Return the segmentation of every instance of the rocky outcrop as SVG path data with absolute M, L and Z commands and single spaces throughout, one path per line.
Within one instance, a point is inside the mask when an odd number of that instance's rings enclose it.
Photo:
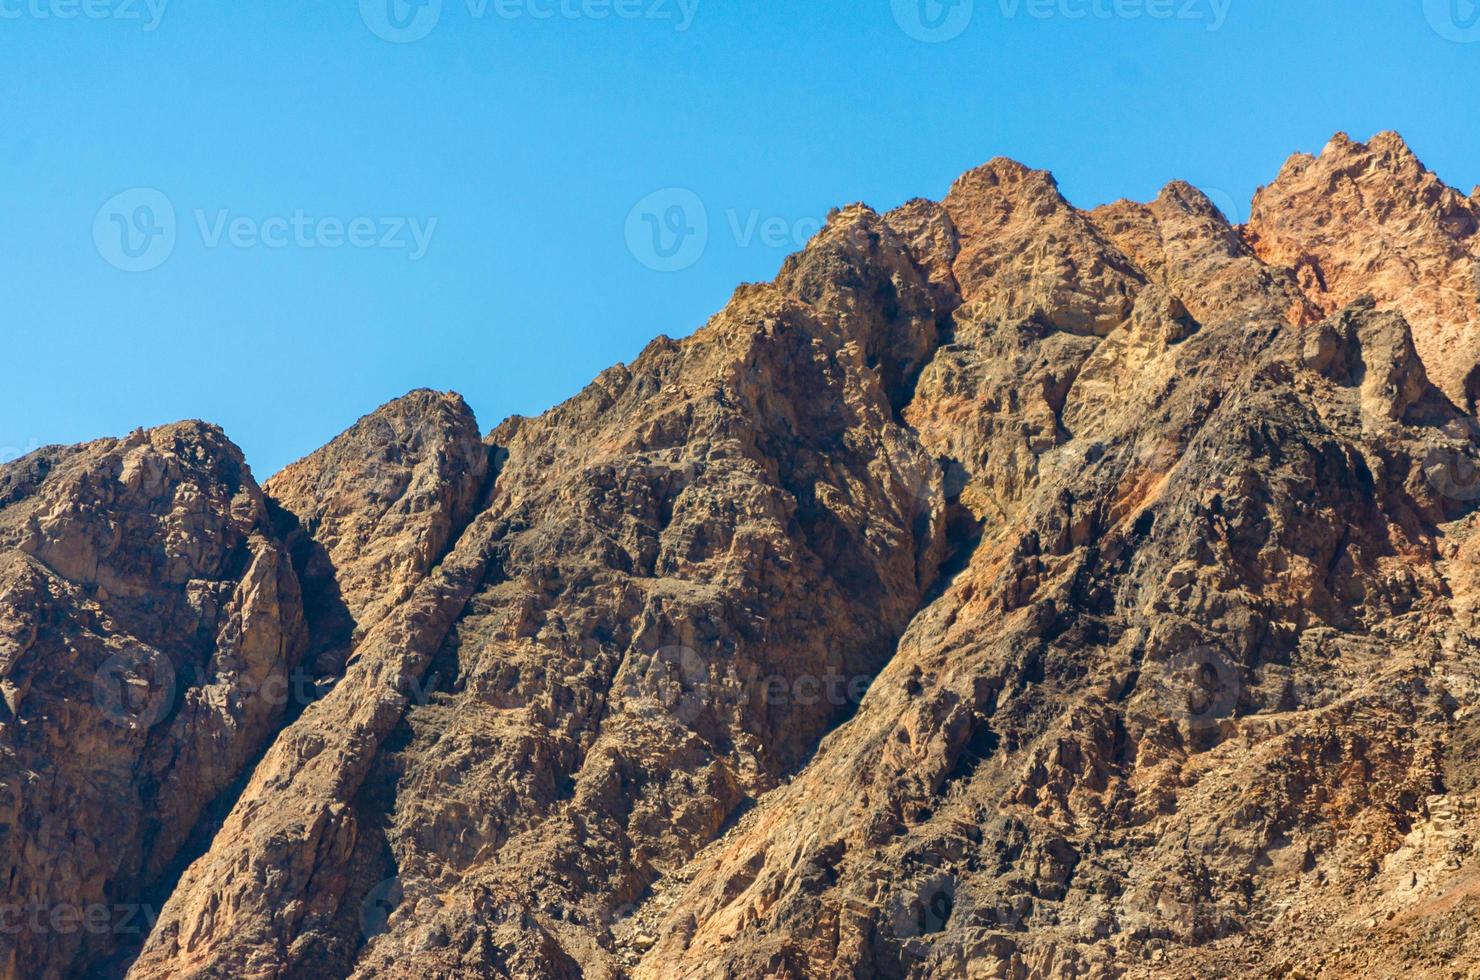
M 402 897 L 386 928 L 360 955 L 360 971 L 489 971 L 508 961 L 533 974 L 615 969 L 607 922 L 664 871 L 677 869 L 714 836 L 734 811 L 800 765 L 809 746 L 852 709 L 854 692 L 877 671 L 936 576 L 944 511 L 934 465 L 893 414 L 934 343 L 938 311 L 897 235 L 871 211 L 850 208 L 770 286 L 744 288 L 724 314 L 687 342 L 656 341 L 632 366 L 611 369 L 581 396 L 544 417 L 504 427 L 504 463 L 489 504 L 425 588 L 364 636 L 344 680 L 279 739 L 208 855 L 183 880 L 133 975 L 315 974 L 347 971 L 372 881 L 355 871 L 378 860 Z M 394 801 L 376 825 L 355 819 L 371 798 Z M 260 877 L 286 866 L 282 880 L 264 890 Z M 415 688 L 408 700 L 387 679 Z
M 302 584 L 313 695 L 271 721 L 281 727 L 218 823 L 172 809 L 193 849 L 132 969 L 132 977 L 1121 977 L 1465 975 L 1480 959 L 1480 771 L 1474 767 L 1479 544 L 1473 327 L 1474 202 L 1441 185 L 1394 136 L 1359 145 L 1339 136 L 1319 158 L 1295 157 L 1236 229 L 1194 187 L 1173 182 L 1154 201 L 1076 210 L 1046 173 L 999 159 L 960 178 L 943 201 L 914 200 L 887 214 L 847 207 L 769 283 L 741 287 L 721 313 L 687 340 L 661 339 L 544 416 L 509 419 L 482 440 L 457 396 L 412 392 L 273 479 L 252 518 L 284 579 Z M 83 446 L 0 471 L 0 528 L 59 471 L 95 451 Z M 101 581 L 91 544 L 25 552 L 71 582 Z M 61 973 L 82 955 L 25 939 Z
M 380 408 L 324 448 L 269 481 L 280 532 L 291 547 L 303 578 L 318 676 L 300 715 L 275 739 L 205 854 L 182 877 L 133 970 L 138 974 L 268 975 L 300 957 L 324 911 L 307 898 L 308 879 L 320 874 L 319 890 L 331 888 L 323 879 L 340 870 L 335 854 L 352 848 L 359 825 L 347 808 L 387 734 L 398 721 L 426 663 L 466 601 L 486 562 L 478 527 L 466 533 L 475 545 L 446 555 L 471 520 L 493 463 L 471 412 L 459 396 L 418 391 Z M 298 952 L 284 956 L 271 944 L 296 938 L 305 933 Z M 333 957 L 332 935 L 313 955 Z M 354 653 L 346 666 L 341 649 L 351 643 Z
M 1369 495 L 1359 391 L 1298 375 L 1299 349 L 1274 320 L 1254 334 L 1246 323 L 1205 329 L 1159 361 L 1167 387 L 1153 393 L 1177 442 L 1148 458 L 1132 433 L 1109 438 L 1088 461 L 1064 446 L 1065 464 L 1041 475 L 1021 518 L 987 534 L 945 595 L 916 619 L 854 719 L 824 742 L 808 768 L 684 874 L 693 883 L 656 896 L 648 934 L 663 937 L 637 968 L 636 976 L 960 976 L 970 963 L 988 976 L 1119 976 L 1138 967 L 1159 976 L 1155 955 L 1249 932 L 1274 895 L 1311 910 L 1302 886 L 1349 874 L 1353 851 L 1397 845 L 1409 813 L 1441 787 L 1437 769 L 1445 694 L 1416 680 L 1455 631 L 1438 561 L 1437 531 L 1418 517 L 1411 471 Z M 1345 402 L 1337 424 L 1290 391 L 1306 385 L 1324 403 Z
M 1441 472 L 1468 472 L 1447 439 L 1473 425 L 1431 386 L 1405 319 L 1359 304 L 1322 323 L 1289 270 L 1261 263 L 1198 193 L 1174 184 L 1149 206 L 1118 204 L 1091 214 L 1096 229 L 1140 269 L 1148 285 L 1126 288 L 1082 278 L 1066 300 L 1082 309 L 1111 310 L 1124 291 L 1134 303 L 1098 343 L 1079 347 L 1072 330 L 1044 331 L 1011 276 L 986 279 L 954 314 L 948 343 L 926 369 L 905 413 L 928 446 L 960 465 L 961 502 L 984 533 L 942 597 L 917 616 L 855 717 L 825 740 L 809 765 L 681 873 L 659 883 L 631 926 L 639 976 L 1189 976 L 1317 974 L 1404 972 L 1475 955 L 1462 916 L 1444 912 L 1457 875 L 1442 873 L 1395 903 L 1414 921 L 1405 934 L 1441 931 L 1449 945 L 1438 957 L 1395 937 L 1379 952 L 1359 942 L 1373 912 L 1368 871 L 1432 806 L 1452 810 L 1439 764 L 1475 642 L 1467 614 L 1474 581 L 1448 539 L 1470 537 L 1466 482 L 1434 478 L 1424 461 L 1448 459 Z M 1050 233 L 1056 252 L 1093 253 L 1095 237 L 1061 227 Z M 954 228 L 978 228 L 959 201 L 946 200 Z M 1022 212 L 1021 200 L 991 203 L 989 213 Z
M 278 515 L 279 532 L 292 551 L 304 589 L 308 622 L 315 645 L 312 662 L 321 674 L 332 677 L 342 671 L 344 656 L 375 624 L 408 599 L 474 515 L 487 480 L 491 460 L 471 410 L 458 394 L 414 391 L 367 416 L 329 444 L 273 477 L 265 488 Z
M 1365 295 L 1372 295 L 1382 307 L 1400 311 L 1414 328 L 1416 346 L 1436 384 L 1454 401 L 1472 412 L 1480 378 L 1475 372 L 1480 341 L 1480 206 L 1430 173 L 1396 133 L 1380 133 L 1365 145 L 1338 133 L 1317 157 L 1298 153 L 1287 162 L 1274 182 L 1256 193 L 1246 234 L 1253 249 L 1266 264 L 1293 269 L 1310 302 L 1327 314 Z
M 957 253 L 951 264 L 963 300 L 984 305 L 972 315 L 979 319 L 1008 323 L 1029 320 L 1072 335 L 1103 336 L 1123 322 L 1146 275 L 1106 241 L 1089 217 L 1065 202 L 1050 173 L 1031 170 L 1012 160 L 998 159 L 959 178 L 942 204 L 957 232 Z
M 91 975 L 119 949 L 142 942 L 156 914 L 148 889 L 164 880 L 202 811 L 231 785 L 274 733 L 284 713 L 290 674 L 305 643 L 299 588 L 290 561 L 272 533 L 266 502 L 236 448 L 215 427 L 185 423 L 68 449 L 45 449 L 0 468 L 0 809 L 0 879 L 6 882 L 0 945 L 0 975 L 13 978 Z
M 1088 217 L 1103 234 L 1154 281 L 1184 302 L 1192 317 L 1201 322 L 1217 322 L 1240 316 L 1252 316 L 1278 309 L 1289 324 L 1299 325 L 1319 320 L 1323 314 L 1305 297 L 1292 271 L 1277 265 L 1265 265 L 1202 192 L 1179 180 L 1165 187 L 1155 200 L 1147 204 L 1119 201 L 1088 212 Z

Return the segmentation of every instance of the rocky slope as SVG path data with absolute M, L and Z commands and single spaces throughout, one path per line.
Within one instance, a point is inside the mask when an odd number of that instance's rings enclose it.
M 485 439 L 457 396 L 415 391 L 257 489 L 234 448 L 209 426 L 187 425 L 30 457 L 0 470 L 1 845 L 16 906 L 142 906 L 147 935 L 21 923 L 0 933 L 0 976 L 66 976 L 126 967 L 130 977 L 951 977 L 1466 976 L 1480 969 L 1480 782 L 1476 606 L 1480 207 L 1430 174 L 1395 135 L 1292 158 L 1236 229 L 1194 187 L 1174 182 L 1153 201 L 1076 210 L 1046 173 L 1000 159 L 963 176 L 940 203 L 918 199 L 888 214 L 847 207 L 768 284 L 746 286 L 692 338 L 662 339 L 544 416 L 504 421 Z
M 306 643 L 298 580 L 270 525 L 267 503 L 236 449 L 216 428 L 186 423 L 67 449 L 47 449 L 0 468 L 0 829 L 0 879 L 7 883 L 0 935 L 0 974 L 7 976 L 83 975 L 108 959 L 120 945 L 143 940 L 154 918 L 143 896 L 164 878 L 207 806 L 234 782 L 281 725 L 290 677 Z

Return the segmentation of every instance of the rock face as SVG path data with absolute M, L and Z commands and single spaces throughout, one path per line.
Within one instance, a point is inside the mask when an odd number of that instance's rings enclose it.
M 1456 402 L 1472 411 L 1480 390 L 1477 356 L 1480 345 L 1480 202 L 1445 185 L 1423 165 L 1396 133 L 1381 133 L 1364 146 L 1339 133 L 1316 158 L 1302 153 L 1290 158 L 1273 184 L 1255 194 L 1247 235 L 1254 250 L 1267 264 L 1292 268 L 1312 304 L 1329 314 L 1367 294 L 1384 308 L 1400 311 L 1411 325 L 1418 350 L 1434 382 Z
M 711 322 L 685 341 L 659 340 L 550 413 L 505 421 L 485 439 L 457 396 L 414 391 L 257 490 L 220 433 L 195 425 L 34 456 L 0 470 L 3 841 L 14 893 L 42 907 L 167 894 L 145 941 L 26 927 L 0 937 L 0 976 L 77 975 L 121 955 L 132 977 L 954 977 L 1465 976 L 1480 970 L 1480 681 L 1475 297 L 1476 203 L 1441 185 L 1394 136 L 1359 145 L 1339 135 L 1319 158 L 1295 157 L 1236 229 L 1194 187 L 1174 182 L 1153 201 L 1076 210 L 1047 174 L 1001 159 L 963 176 L 941 203 L 917 199 L 888 214 L 847 207 L 768 284 L 744 286 Z M 156 726 L 110 725 L 88 686 L 108 652 L 142 643 L 185 681 Z M 290 675 L 300 663 L 310 692 L 273 707 L 232 696 L 237 675 Z
M 310 632 L 316 645 L 313 661 L 318 671 L 329 676 L 342 671 L 344 655 L 372 627 L 408 598 L 472 517 L 488 476 L 489 458 L 473 414 L 460 396 L 419 390 L 380 408 L 323 448 L 275 476 L 265 487 L 278 515 L 278 530 L 292 551 L 304 588 Z
M 68 449 L 45 449 L 0 468 L 0 816 L 0 879 L 7 883 L 0 941 L 0 975 L 46 977 L 89 974 L 121 947 L 143 941 L 155 914 L 145 895 L 164 879 L 205 807 L 231 785 L 281 725 L 288 677 L 305 644 L 298 578 L 271 530 L 266 502 L 235 446 L 213 427 L 186 423 Z
M 279 735 L 260 763 L 207 851 L 182 877 L 134 969 L 146 975 L 157 961 L 163 974 L 264 975 L 277 971 L 279 950 L 256 948 L 274 938 L 288 941 L 320 911 L 302 901 L 323 849 L 352 849 L 357 824 L 345 805 L 404 706 L 403 690 L 465 603 L 470 579 L 457 554 L 441 559 L 473 516 L 492 462 L 470 411 L 458 396 L 416 391 L 366 417 L 328 446 L 273 478 L 279 529 L 295 554 L 303 580 L 318 670 L 331 672 L 312 686 L 315 697 Z M 210 941 L 230 948 L 230 957 L 212 957 L 202 948 Z M 354 644 L 347 666 L 340 651 L 343 644 Z M 323 874 L 338 869 L 330 858 Z

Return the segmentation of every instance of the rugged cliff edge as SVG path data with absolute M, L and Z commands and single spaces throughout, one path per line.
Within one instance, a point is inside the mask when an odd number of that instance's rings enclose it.
M 0 850 L 10 885 L 0 976 L 265 977 L 953 977 L 1464 976 L 1480 969 L 1480 647 L 1476 631 L 1480 345 L 1480 204 L 1440 183 L 1394 134 L 1293 157 L 1235 228 L 1192 186 L 1172 183 L 1154 201 L 1076 210 L 1046 173 L 1000 159 L 962 176 L 942 202 L 916 200 L 888 214 L 848 206 L 768 284 L 744 286 L 711 322 L 685 341 L 659 340 L 544 416 L 506 420 L 485 439 L 460 397 L 414 391 L 259 488 L 219 431 L 192 423 L 32 456 L 0 468 Z M 59 927 L 56 909 L 132 911 L 142 924 Z

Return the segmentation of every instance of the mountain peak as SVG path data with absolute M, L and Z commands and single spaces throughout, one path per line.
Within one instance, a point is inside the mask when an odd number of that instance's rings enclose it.
M 1158 194 L 1157 201 L 1163 203 L 1174 203 L 1189 211 L 1206 216 L 1215 216 L 1227 223 L 1228 219 L 1203 191 L 1185 180 L 1177 179 L 1166 184 Z
M 1334 312 L 1364 293 L 1372 294 L 1380 306 L 1401 311 L 1412 327 L 1418 349 L 1434 381 L 1457 403 L 1464 403 L 1466 376 L 1475 368 L 1480 282 L 1475 263 L 1480 256 L 1480 206 L 1430 173 L 1398 134 L 1383 131 L 1364 145 L 1339 132 L 1317 158 L 1293 157 L 1273 183 L 1256 193 L 1246 234 L 1255 251 L 1265 263 L 1294 269 L 1309 300 L 1324 313 Z

